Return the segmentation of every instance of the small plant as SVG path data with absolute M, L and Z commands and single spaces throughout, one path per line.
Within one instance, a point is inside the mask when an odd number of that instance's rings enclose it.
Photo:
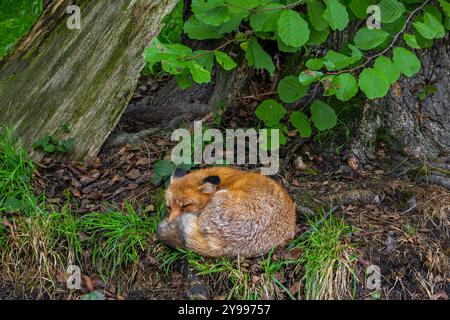
M 195 165 L 191 164 L 183 164 L 177 167 L 173 162 L 166 160 L 159 160 L 154 166 L 154 174 L 152 178 L 152 183 L 155 185 L 159 185 L 164 182 L 167 182 L 170 178 L 177 168 L 180 168 L 187 171 L 195 167 Z
M 417 227 L 409 223 L 406 223 L 403 227 L 404 231 L 408 236 L 412 237 L 416 236 L 418 232 Z
M 42 139 L 37 140 L 33 146 L 34 149 L 43 151 L 49 154 L 60 153 L 65 154 L 73 152 L 74 148 L 74 139 L 63 140 L 59 140 L 53 136 L 46 134 Z
M 432 85 L 427 85 L 422 91 L 419 97 L 422 101 L 431 96 L 437 93 L 438 91 L 437 87 Z
M 352 285 L 355 281 L 356 277 L 354 269 L 355 257 L 353 247 L 345 243 L 343 238 L 351 232 L 351 227 L 345 224 L 342 219 L 335 219 L 331 213 L 329 218 L 310 222 L 311 226 L 311 231 L 306 233 L 294 241 L 294 248 L 300 249 L 303 254 L 299 259 L 299 263 L 303 268 L 304 274 L 302 280 L 305 290 L 306 299 L 345 299 L 352 298 L 355 293 Z

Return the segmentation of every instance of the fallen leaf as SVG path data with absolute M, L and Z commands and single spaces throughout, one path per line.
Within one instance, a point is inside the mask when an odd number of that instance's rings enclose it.
M 147 158 L 140 158 L 136 163 L 137 166 L 141 166 L 148 165 L 150 164 L 150 160 Z
M 89 276 L 83 275 L 82 277 L 84 285 L 85 285 L 89 292 L 93 292 L 95 289 L 94 285 L 92 281 Z
M 87 196 L 87 199 L 94 200 L 99 200 L 103 199 L 103 194 L 100 190 L 96 190 L 92 192 Z
M 73 196 L 77 198 L 81 198 L 82 197 L 81 193 L 78 189 L 71 187 L 69 189 L 72 195 Z
M 119 175 L 115 175 L 110 181 L 109 183 L 109 187 L 112 187 L 115 183 L 120 182 L 121 182 L 125 179 L 123 177 Z
M 301 286 L 300 287 L 300 283 L 301 282 L 297 281 L 295 283 L 291 285 L 289 289 L 290 293 L 294 296 L 297 295 L 300 290 Z
M 138 179 L 142 175 L 140 171 L 138 169 L 134 169 L 130 171 L 126 174 L 126 177 L 132 180 L 134 180 Z
M 140 186 L 137 184 L 129 184 L 128 187 L 129 190 L 134 190 L 138 188 Z

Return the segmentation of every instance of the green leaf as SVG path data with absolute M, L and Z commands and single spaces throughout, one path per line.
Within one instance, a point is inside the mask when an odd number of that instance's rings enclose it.
M 247 10 L 251 10 L 262 5 L 267 3 L 271 1 L 269 0 L 248 0 L 244 1 L 240 0 L 225 0 L 225 3 L 230 4 L 233 6 L 239 7 L 243 8 Z
M 430 40 L 438 38 L 443 38 L 445 35 L 445 29 L 441 22 L 432 14 L 427 12 L 424 15 L 424 22 L 417 21 L 413 23 L 415 29 L 419 33 L 425 38 Z
M 301 49 L 297 47 L 293 47 L 286 44 L 277 36 L 276 38 L 279 50 L 282 52 L 293 53 L 297 52 Z
M 350 56 L 350 57 L 330 49 L 324 57 L 325 63 L 326 68 L 330 71 L 334 71 L 343 69 L 357 62 L 361 59 L 361 55 L 354 55 Z
M 253 30 L 259 32 L 275 32 L 277 27 L 277 22 L 279 17 L 282 10 L 276 8 L 280 8 L 279 4 L 272 3 L 265 6 L 260 7 L 261 12 L 252 13 L 250 16 L 250 25 Z
M 445 0 L 439 0 L 439 2 L 444 11 L 445 15 L 448 17 L 450 17 L 450 3 Z
M 60 146 L 62 151 L 60 152 L 66 153 L 70 153 L 74 151 L 75 147 L 75 140 L 73 139 L 70 139 L 66 140 L 60 141 L 58 145 Z
M 1 206 L 3 210 L 7 212 L 12 213 L 16 212 L 23 208 L 23 204 L 22 201 L 13 197 L 8 197 Z
M 191 60 L 188 64 L 190 72 L 191 72 L 193 80 L 197 83 L 201 84 L 205 83 L 209 83 L 211 80 L 211 74 L 207 69 L 206 71 L 205 67 Z
M 275 71 L 275 66 L 270 55 L 266 53 L 258 42 L 256 37 L 251 37 L 247 44 L 246 53 L 246 58 L 248 62 L 249 66 L 253 66 L 258 69 L 264 69 L 268 71 L 272 76 Z
M 81 297 L 81 300 L 106 300 L 106 296 L 101 292 L 96 290 L 91 292 L 87 294 L 86 294 Z
M 305 86 L 309 85 L 321 79 L 324 74 L 322 72 L 309 70 L 306 70 L 301 73 L 300 72 L 299 79 L 300 83 L 304 85 Z
M 189 38 L 197 40 L 216 39 L 222 38 L 227 33 L 231 32 L 237 28 L 241 24 L 242 18 L 238 16 L 232 16 L 229 21 L 217 27 L 206 24 L 198 20 L 198 18 L 193 14 L 186 22 L 184 26 L 184 32 L 188 34 Z
M 308 41 L 310 33 L 309 29 L 308 24 L 301 16 L 298 12 L 288 9 L 290 10 L 283 10 L 278 19 L 277 26 L 277 33 L 281 40 L 286 44 L 290 46 L 296 47 L 300 47 L 304 45 Z
M 328 38 L 330 31 L 330 29 L 328 28 L 323 31 L 318 31 L 314 28 L 312 28 L 311 27 L 309 41 L 308 39 L 307 45 L 320 45 L 324 43 Z
M 415 35 L 411 34 L 406 34 L 406 32 L 403 36 L 403 38 L 407 45 L 414 49 L 419 49 L 421 48 L 418 43 Z
M 375 4 L 377 0 L 351 0 L 349 4 L 349 6 L 351 10 L 358 19 L 365 19 L 367 16 L 367 10 L 369 6 Z
M 338 89 L 338 83 L 336 82 L 336 78 L 338 78 L 334 75 L 328 75 L 321 79 L 322 84 L 324 89 L 324 96 L 332 96 L 336 94 Z
M 404 48 L 398 47 L 393 50 L 393 61 L 399 71 L 405 75 L 405 76 L 410 77 L 414 75 L 420 71 L 421 67 L 421 62 L 414 53 Z
M 159 160 L 154 166 L 154 173 L 162 177 L 168 177 L 172 175 L 176 168 L 176 166 L 173 162 L 166 160 Z
M 287 140 L 285 133 L 287 133 L 287 126 L 283 124 L 279 123 L 277 125 L 272 128 L 268 128 L 267 131 L 267 135 L 263 137 L 260 147 L 264 150 L 268 150 L 273 151 L 279 149 L 280 145 L 282 145 L 286 144 Z M 279 136 L 279 140 L 274 142 L 272 145 L 272 137 L 274 130 L 278 130 Z
M 257 108 L 255 113 L 258 119 L 262 120 L 268 127 L 272 127 L 278 124 L 282 118 L 286 115 L 287 111 L 281 104 L 272 99 L 269 99 L 262 102 Z
M 214 53 L 217 61 L 225 70 L 229 71 L 235 68 L 236 68 L 237 64 L 229 55 L 224 52 L 217 50 L 215 50 Z
M 194 83 L 190 75 L 190 72 L 187 70 L 185 70 L 182 74 L 174 76 L 177 83 L 180 87 L 181 89 L 185 90 L 191 87 L 193 84 Z
M 325 0 L 327 6 L 322 17 L 329 23 L 331 29 L 343 31 L 347 26 L 349 22 L 349 18 L 348 13 L 345 6 L 338 0 Z
M 312 120 L 314 124 L 319 131 L 323 131 L 331 129 L 336 126 L 337 122 L 337 117 L 334 110 L 327 104 L 319 100 L 315 100 L 311 107 Z
M 355 44 L 359 49 L 364 50 L 368 50 L 373 49 L 379 46 L 385 42 L 390 36 L 386 31 L 379 29 L 368 29 L 366 26 L 357 32 L 354 39 Z
M 303 112 L 295 111 L 290 115 L 289 121 L 293 126 L 293 127 L 297 129 L 301 137 L 306 138 L 310 137 L 312 133 L 312 130 L 310 122 L 307 116 Z
M 211 73 L 214 66 L 214 53 L 208 50 L 198 50 L 194 52 L 190 58 L 194 58 L 195 63 L 199 64 L 201 66 L 206 70 Z
M 400 2 L 396 0 L 382 0 L 379 4 L 379 5 L 381 12 L 381 22 L 384 23 L 390 23 L 395 21 L 401 17 L 405 12 L 406 10 L 403 4 Z
M 304 86 L 299 82 L 299 78 L 291 75 L 284 78 L 279 82 L 277 90 L 280 98 L 283 102 L 288 103 L 292 103 L 299 100 L 307 94 L 309 86 Z
M 224 0 L 210 0 L 206 1 L 202 0 L 192 0 L 192 10 L 198 19 L 205 24 L 215 26 L 219 26 L 230 19 L 230 13 L 228 8 L 224 4 Z
M 325 31 L 329 26 L 328 22 L 322 17 L 324 13 L 325 9 L 325 6 L 319 1 L 311 1 L 307 3 L 307 11 L 309 19 L 313 27 L 318 31 Z
M 321 58 L 311 58 L 313 59 L 309 59 L 305 64 L 305 65 L 308 69 L 317 71 L 323 68 L 325 61 L 325 59 Z
M 391 84 L 395 83 L 399 78 L 400 76 L 400 72 L 395 64 L 388 58 L 384 56 L 379 56 L 376 60 L 374 64 L 374 69 L 381 73 L 385 75 L 385 76 Z
M 49 144 L 45 146 L 43 150 L 44 152 L 48 153 L 52 153 L 56 152 L 56 146 L 52 144 Z
M 358 91 L 358 87 L 357 82 L 353 75 L 348 73 L 344 73 L 346 74 L 341 74 L 336 77 L 335 80 L 335 84 L 336 82 L 338 88 L 336 93 L 336 97 L 340 100 L 343 101 L 347 101 L 354 97 L 356 95 Z
M 360 75 L 358 84 L 360 88 L 366 95 L 370 99 L 375 99 L 380 98 L 386 96 L 389 90 L 390 86 L 389 80 L 380 72 L 372 68 L 365 68 Z

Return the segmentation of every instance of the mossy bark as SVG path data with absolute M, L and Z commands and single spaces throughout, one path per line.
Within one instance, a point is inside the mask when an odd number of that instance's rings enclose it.
M 448 80 L 450 71 L 450 42 L 447 38 L 436 42 L 433 48 L 426 51 L 418 52 L 422 63 L 421 71 L 416 75 L 410 78 L 403 77 L 393 85 L 387 97 L 376 101 L 369 101 L 365 107 L 363 116 L 359 123 L 359 129 L 352 145 L 352 151 L 363 163 L 374 158 L 374 149 L 380 133 L 384 135 L 391 150 L 402 154 L 408 157 L 424 160 L 441 159 L 450 159 L 450 84 Z M 437 92 L 420 97 L 427 86 L 433 86 Z
M 11 127 L 35 160 L 39 160 L 42 154 L 32 149 L 33 142 L 47 134 L 53 135 L 59 139 L 75 138 L 75 150 L 69 157 L 76 160 L 85 160 L 96 155 L 101 146 L 117 123 L 135 89 L 138 77 L 144 65 L 143 52 L 150 40 L 159 33 L 163 17 L 170 12 L 177 2 L 176 0 L 142 0 L 88 1 L 54 0 L 47 5 L 42 15 L 28 35 L 16 47 L 12 54 L 0 62 L 0 127 Z M 78 4 L 81 9 L 81 30 L 69 30 L 66 23 L 68 16 L 65 11 L 70 4 Z M 71 132 L 67 133 L 60 129 L 62 125 L 69 127 Z

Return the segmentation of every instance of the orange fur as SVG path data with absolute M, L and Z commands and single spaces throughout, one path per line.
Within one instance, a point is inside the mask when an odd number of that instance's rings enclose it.
M 265 253 L 275 246 L 283 245 L 295 236 L 296 226 L 295 205 L 285 190 L 275 181 L 265 176 L 255 173 L 249 173 L 228 167 L 215 167 L 207 169 L 198 170 L 182 177 L 174 178 L 166 192 L 166 200 L 167 206 L 170 211 L 168 218 L 161 223 L 158 233 L 161 240 L 169 245 L 176 247 L 186 247 L 206 256 L 235 256 L 239 255 L 248 256 L 253 256 Z M 203 181 L 209 177 L 219 177 L 221 182 L 217 185 Z M 170 241 L 174 238 L 182 239 L 180 241 Z

